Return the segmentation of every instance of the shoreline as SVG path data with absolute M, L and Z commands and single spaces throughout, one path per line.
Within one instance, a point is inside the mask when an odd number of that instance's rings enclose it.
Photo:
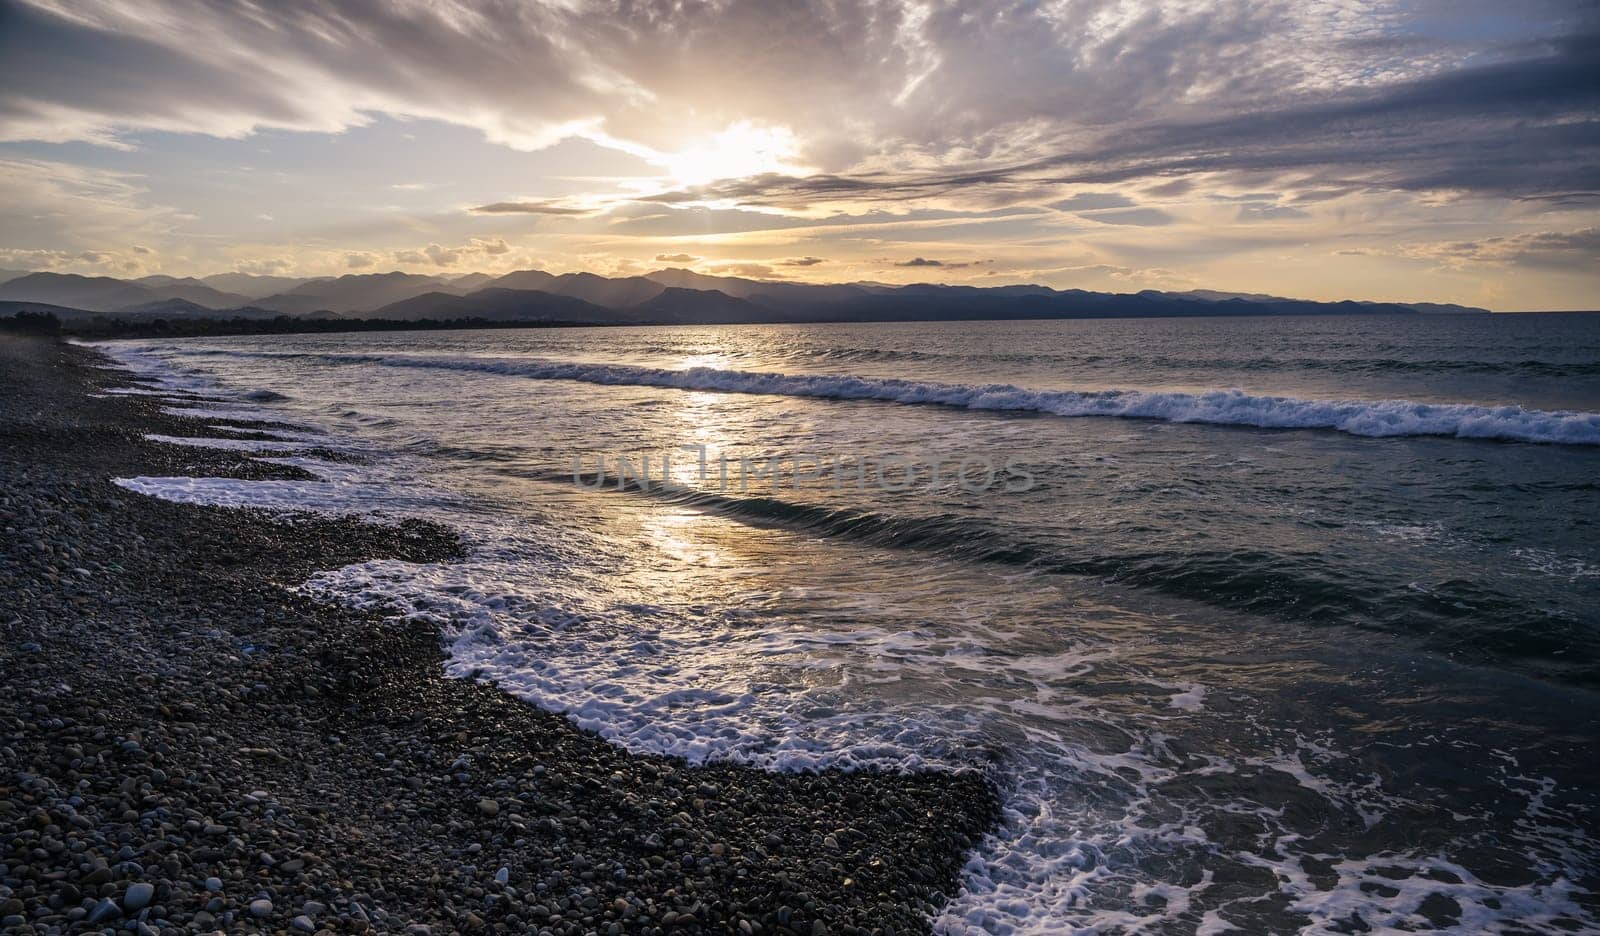
M 387 527 L 351 520 L 167 503 L 119 488 L 109 478 L 136 474 L 299 479 L 305 473 L 235 452 L 146 441 L 143 434 L 240 438 L 253 424 L 168 416 L 158 395 L 89 395 L 136 382 L 126 373 L 96 368 L 98 351 L 46 340 L 0 336 L 0 595 L 0 832 L 0 915 L 6 932 L 163 931 L 598 932 L 899 933 L 928 931 L 930 914 L 958 890 L 965 854 L 999 818 L 996 791 L 977 774 L 771 773 L 723 763 L 694 768 L 671 758 L 630 754 L 486 683 L 446 678 L 437 629 L 315 602 L 290 590 L 316 571 L 374 558 L 445 562 L 461 552 L 454 532 L 418 520 Z M 232 437 L 208 427 L 236 424 Z

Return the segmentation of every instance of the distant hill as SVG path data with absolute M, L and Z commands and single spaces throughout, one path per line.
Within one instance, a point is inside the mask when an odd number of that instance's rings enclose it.
M 383 306 L 432 291 L 446 291 L 449 282 L 437 277 L 397 272 L 375 274 L 354 274 L 309 280 L 283 292 L 257 299 L 254 305 L 292 315 L 302 315 L 319 311 L 342 313 L 370 312 Z
M 1211 290 L 1192 290 L 1179 293 L 1161 293 L 1161 295 L 1176 296 L 1214 301 L 1223 301 L 1234 299 L 1265 303 L 1294 303 L 1302 301 L 1272 295 L 1249 293 L 1230 293 Z M 1376 303 L 1363 301 L 1355 304 L 1366 306 L 1378 305 L 1383 306 L 1402 306 L 1422 314 L 1490 314 L 1489 310 L 1452 304 L 1430 303 Z
M 1431 303 L 1404 303 L 1407 307 L 1411 308 L 1422 314 L 1492 314 L 1489 310 L 1476 307 L 1470 307 L 1453 304 Z
M 462 296 L 441 292 L 431 292 L 384 306 L 370 313 L 369 318 L 400 321 L 439 320 L 478 318 L 493 321 L 526 322 L 600 323 L 617 321 L 619 317 L 615 312 L 573 297 L 556 295 L 535 290 L 488 288 Z
M 29 271 L 0 269 L 0 284 L 10 281 L 23 276 L 28 275 Z
M 42 302 L 84 310 L 108 312 L 122 308 L 161 300 L 180 299 L 211 309 L 223 309 L 238 306 L 248 301 L 245 296 L 222 292 L 197 281 L 176 280 L 162 284 L 149 284 L 120 279 L 44 272 L 28 274 L 0 284 L 0 299 Z
M 570 273 L 555 277 L 537 288 L 545 292 L 573 297 L 610 309 L 626 309 L 647 301 L 661 294 L 666 287 L 650 279 L 639 277 L 608 278 L 588 273 Z
M 1032 286 L 981 287 L 922 284 L 901 287 L 777 284 L 672 271 L 660 280 L 731 287 L 748 296 L 743 298 L 720 289 L 662 285 L 655 275 L 611 279 L 583 273 L 549 278 L 528 270 L 493 282 L 543 282 L 539 290 L 490 288 L 462 296 L 435 292 L 379 309 L 372 317 L 513 319 L 519 302 L 532 303 L 527 318 L 544 321 L 551 299 L 560 294 L 586 303 L 551 313 L 562 320 L 596 323 L 704 324 L 792 322 L 1131 317 L 1368 314 L 1415 315 L 1418 310 L 1396 303 L 1324 303 L 1268 297 L 1208 299 L 1151 291 L 1134 294 L 1113 294 Z
M 552 274 L 539 270 L 521 270 L 504 275 L 486 283 L 484 287 L 490 287 L 512 289 L 527 289 L 542 290 L 557 277 Z
M 64 323 L 74 322 L 93 318 L 97 313 L 85 310 L 37 302 L 9 300 L 0 300 L 0 318 L 12 317 L 22 312 L 38 314 L 51 314 Z
M 814 285 L 707 275 L 680 268 L 668 268 L 643 275 L 649 279 L 665 286 L 706 291 L 717 291 L 733 297 L 756 301 L 787 302 L 800 301 L 831 302 L 846 301 L 871 293 L 870 287 L 854 284 Z
M 250 274 L 238 272 L 209 275 L 202 278 L 201 282 L 217 289 L 242 295 L 254 299 L 262 298 L 292 289 L 306 282 L 307 278 Z
M 480 273 L 472 273 L 448 279 L 450 289 L 463 293 L 487 287 L 497 278 L 489 274 Z
M 0 284 L 0 299 L 143 319 L 315 318 L 438 322 L 471 319 L 488 322 L 621 324 L 685 324 L 1273 315 L 1407 315 L 1482 312 L 1486 310 L 1446 304 L 1346 301 L 1322 302 L 1265 295 L 1212 291 L 1108 293 L 1025 284 L 988 287 L 923 283 L 899 286 L 878 283 L 806 284 L 709 275 L 673 267 L 638 276 L 610 278 L 588 273 L 554 274 L 528 269 L 496 277 L 478 273 L 449 277 L 392 272 L 298 280 L 233 273 L 199 279 L 152 276 L 134 280 L 34 272 Z M 214 288 L 213 281 L 258 290 L 288 282 L 291 287 L 256 299 Z
M 181 317 L 187 316 L 201 317 L 219 310 L 214 310 L 186 300 L 176 298 L 159 300 L 128 306 L 115 310 L 114 315 L 123 316 Z
M 724 324 L 758 322 L 769 319 L 770 311 L 754 303 L 729 295 L 718 290 L 701 290 L 673 287 L 668 287 L 658 294 L 630 309 L 630 316 L 640 321 L 680 324 Z

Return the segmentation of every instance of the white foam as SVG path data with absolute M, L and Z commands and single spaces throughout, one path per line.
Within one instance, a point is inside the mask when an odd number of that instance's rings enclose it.
M 207 426 L 212 430 L 237 433 L 246 432 L 258 435 L 265 435 L 281 439 L 314 442 L 326 442 L 329 438 L 328 434 L 317 430 L 290 430 L 274 428 L 245 428 L 223 424 Z
M 974 385 L 851 376 L 805 375 L 698 368 L 675 370 L 613 364 L 454 356 L 214 351 L 203 353 L 236 356 L 312 358 L 329 363 L 471 371 L 542 380 L 564 380 L 606 385 L 644 386 L 686 390 L 944 405 L 971 409 L 1036 412 L 1067 417 L 1114 417 L 1266 428 L 1329 429 L 1359 436 L 1442 436 L 1562 444 L 1600 445 L 1600 412 L 1530 410 L 1519 406 L 1487 406 L 1461 403 L 1437 404 L 1398 400 L 1324 400 L 1248 394 L 1235 388 L 1192 393 L 1111 389 L 1094 391 L 1039 390 L 1004 384 Z
M 379 516 L 422 516 L 454 501 L 448 493 L 420 482 L 400 483 L 368 474 L 363 467 L 299 457 L 260 458 L 259 461 L 301 468 L 317 476 L 316 480 L 245 480 L 228 478 L 143 476 L 112 479 L 116 484 L 128 490 L 181 503 L 228 507 L 247 507 L 290 512 L 313 512 L 331 515 L 360 514 Z
M 1191 712 L 1203 710 L 1206 691 L 1204 686 L 1197 684 L 1190 684 L 1184 691 L 1171 696 L 1169 704 L 1172 708 Z
M 162 411 L 167 414 L 182 417 L 212 420 L 231 420 L 249 422 L 275 422 L 280 421 L 275 414 L 245 407 L 227 406 L 176 406 L 163 407 Z
M 1363 932 L 1388 936 L 1414 933 L 1420 930 L 1466 936 L 1502 933 L 1571 933 L 1571 922 L 1588 919 L 1588 915 L 1576 897 L 1588 892 L 1565 878 L 1519 886 L 1498 885 L 1482 880 L 1459 864 L 1442 857 L 1386 853 L 1363 859 L 1339 861 L 1333 866 L 1339 881 L 1329 890 L 1313 887 L 1305 875 L 1296 876 L 1286 889 L 1297 895 L 1291 909 L 1309 916 L 1313 922 L 1300 932 L 1314 936 L 1349 933 L 1349 921 L 1353 916 L 1364 921 Z M 1436 895 L 1455 902 L 1460 911 L 1451 925 L 1435 926 L 1420 912 L 1425 901 Z
M 145 434 L 144 438 L 151 441 L 184 446 L 236 451 L 282 451 L 303 449 L 311 447 L 310 443 L 301 441 L 241 439 L 202 437 L 180 437 L 157 434 Z

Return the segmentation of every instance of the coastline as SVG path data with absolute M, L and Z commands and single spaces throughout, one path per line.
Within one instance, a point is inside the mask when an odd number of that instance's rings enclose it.
M 691 768 L 668 758 L 633 755 L 486 684 L 445 678 L 437 631 L 314 602 L 289 590 L 313 572 L 375 557 L 446 562 L 461 549 L 450 530 L 414 521 L 395 526 L 168 503 L 118 488 L 109 478 L 141 474 L 265 478 L 304 477 L 299 471 L 230 452 L 145 441 L 143 435 L 217 436 L 206 421 L 164 415 L 159 396 L 90 394 L 134 383 L 86 348 L 0 335 L 0 595 L 0 849 L 0 915 L 7 931 L 170 931 L 595 932 L 731 931 L 805 934 L 927 931 L 929 913 L 958 888 L 964 855 L 999 815 L 995 791 L 978 775 L 853 773 L 775 774 L 725 764 Z

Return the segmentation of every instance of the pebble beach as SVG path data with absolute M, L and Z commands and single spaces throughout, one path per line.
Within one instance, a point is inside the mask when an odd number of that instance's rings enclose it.
M 134 382 L 92 349 L 42 339 L 0 338 L 0 866 L 0 929 L 7 933 L 164 932 L 913 933 L 928 930 L 929 913 L 955 892 L 966 853 L 996 821 L 997 793 L 977 773 L 775 772 L 630 754 L 485 682 L 446 678 L 436 629 L 317 602 L 296 590 L 310 574 L 373 558 L 446 563 L 463 552 L 452 530 L 416 520 L 384 526 L 358 520 L 187 505 L 150 498 L 113 485 L 112 477 L 138 475 L 297 479 L 302 472 L 232 451 L 173 445 L 145 438 L 219 436 L 219 422 L 165 414 L 173 398 L 105 392 Z M 263 424 L 232 423 L 229 437 L 247 438 Z

